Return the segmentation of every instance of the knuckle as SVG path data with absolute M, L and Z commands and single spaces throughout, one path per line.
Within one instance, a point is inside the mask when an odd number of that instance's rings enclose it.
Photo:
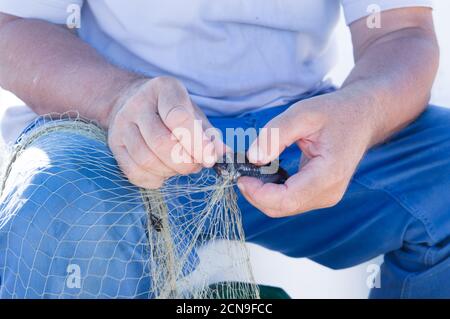
M 119 159 L 117 160 L 121 171 L 128 179 L 133 178 L 133 168 L 128 164 L 123 162 L 123 161 Z
M 164 86 L 171 85 L 175 85 L 179 84 L 179 81 L 176 79 L 172 77 L 168 76 L 160 76 L 155 78 L 151 81 L 155 84 Z
M 127 175 L 128 178 L 131 183 L 142 188 L 149 189 L 157 189 L 161 187 L 163 185 L 164 179 L 162 179 L 152 175 L 148 175 L 144 178 L 135 174 L 130 174 L 132 175 Z
M 150 140 L 154 150 L 161 150 L 166 144 L 167 146 L 167 138 L 163 136 L 159 135 L 155 135 L 152 137 L 150 137 Z
M 143 154 L 139 152 L 134 159 L 137 165 L 145 170 L 153 169 L 157 169 L 158 164 L 156 159 L 152 156 L 148 154 Z
M 145 153 L 147 154 L 142 154 L 134 159 L 137 165 L 143 170 L 147 172 L 150 172 L 157 173 L 158 176 L 170 177 L 174 175 L 173 172 L 166 167 L 164 165 L 156 156 L 150 153 Z
M 162 133 L 164 134 L 154 134 L 150 139 L 152 145 L 152 149 L 159 153 L 164 152 L 163 150 L 167 148 L 171 148 L 174 146 L 170 146 L 174 143 L 173 142 L 170 136 L 171 135 L 166 134 Z
M 165 123 L 167 123 L 172 129 L 185 127 L 189 127 L 192 121 L 194 120 L 191 114 L 188 109 L 185 105 L 176 105 L 171 108 L 168 112 L 165 119 Z
M 181 164 L 177 166 L 177 172 L 178 172 L 183 175 L 187 175 L 192 173 L 196 173 L 201 169 L 200 165 L 185 163 L 187 164 Z
M 126 106 L 128 106 L 128 104 L 126 104 L 119 110 L 117 112 L 114 117 L 114 119 L 113 123 L 116 128 L 124 126 L 124 125 L 127 121 L 127 115 Z
M 164 183 L 164 180 L 155 180 L 150 183 L 146 183 L 146 184 L 142 186 L 143 188 L 150 189 L 155 190 L 153 189 L 158 189 L 162 187 Z
M 130 183 L 140 186 L 141 182 L 142 182 L 140 177 L 135 174 L 131 171 L 128 171 L 124 169 L 122 169 L 123 171 Z
M 173 94 L 178 97 L 178 98 L 186 101 L 190 100 L 189 97 L 188 93 L 185 87 L 182 83 L 182 82 L 177 79 L 173 77 L 167 76 L 161 76 L 152 80 L 154 85 L 156 85 L 157 89 L 160 93 L 167 94 Z

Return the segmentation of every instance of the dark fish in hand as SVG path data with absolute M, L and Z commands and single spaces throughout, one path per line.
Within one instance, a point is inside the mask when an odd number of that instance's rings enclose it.
M 283 184 L 289 177 L 288 173 L 277 163 L 273 162 L 262 166 L 258 166 L 249 162 L 246 156 L 240 153 L 236 153 L 233 155 L 227 154 L 221 161 L 216 163 L 213 168 L 219 176 L 227 176 L 231 174 L 231 178 L 235 183 L 239 177 L 243 176 L 256 177 L 264 183 L 268 183 Z

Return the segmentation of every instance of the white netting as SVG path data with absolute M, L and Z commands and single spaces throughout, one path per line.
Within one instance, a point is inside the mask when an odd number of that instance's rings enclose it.
M 144 190 L 131 185 L 120 171 L 106 143 L 105 133 L 94 124 L 78 119 L 56 119 L 43 119 L 20 139 L 3 162 L 3 176 L 1 180 L 0 219 L 0 297 L 26 298 L 217 298 L 258 298 L 260 293 L 253 279 L 232 180 L 218 176 L 210 169 L 194 175 L 173 177 L 159 190 Z

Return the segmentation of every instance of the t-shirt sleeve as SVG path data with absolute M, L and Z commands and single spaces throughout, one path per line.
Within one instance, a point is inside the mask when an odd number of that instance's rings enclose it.
M 343 6 L 346 23 L 349 24 L 359 19 L 367 16 L 371 14 L 371 10 L 376 6 L 382 11 L 393 9 L 401 8 L 414 7 L 427 7 L 432 8 L 432 0 L 341 0 Z
M 71 11 L 71 6 L 75 5 L 82 6 L 84 0 L 0 0 L 0 12 L 24 18 L 35 18 L 58 24 L 62 24 L 66 23 L 67 19 L 70 15 Z

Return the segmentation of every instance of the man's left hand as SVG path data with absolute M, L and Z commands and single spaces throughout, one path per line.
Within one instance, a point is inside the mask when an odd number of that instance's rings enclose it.
M 333 206 L 340 201 L 358 164 L 371 143 L 372 131 L 368 115 L 344 104 L 344 98 L 338 92 L 332 93 L 296 103 L 287 110 L 269 122 L 261 132 L 258 138 L 249 148 L 248 155 L 250 161 L 257 164 L 265 164 L 277 158 L 286 147 L 296 143 L 303 153 L 298 173 L 290 177 L 284 184 L 280 185 L 269 183 L 265 184 L 256 178 L 248 177 L 241 177 L 238 182 L 239 188 L 248 201 L 269 216 L 274 217 L 283 217 L 297 214 L 311 210 Z M 279 147 L 268 142 L 272 140 L 273 129 L 278 129 L 279 141 Z

